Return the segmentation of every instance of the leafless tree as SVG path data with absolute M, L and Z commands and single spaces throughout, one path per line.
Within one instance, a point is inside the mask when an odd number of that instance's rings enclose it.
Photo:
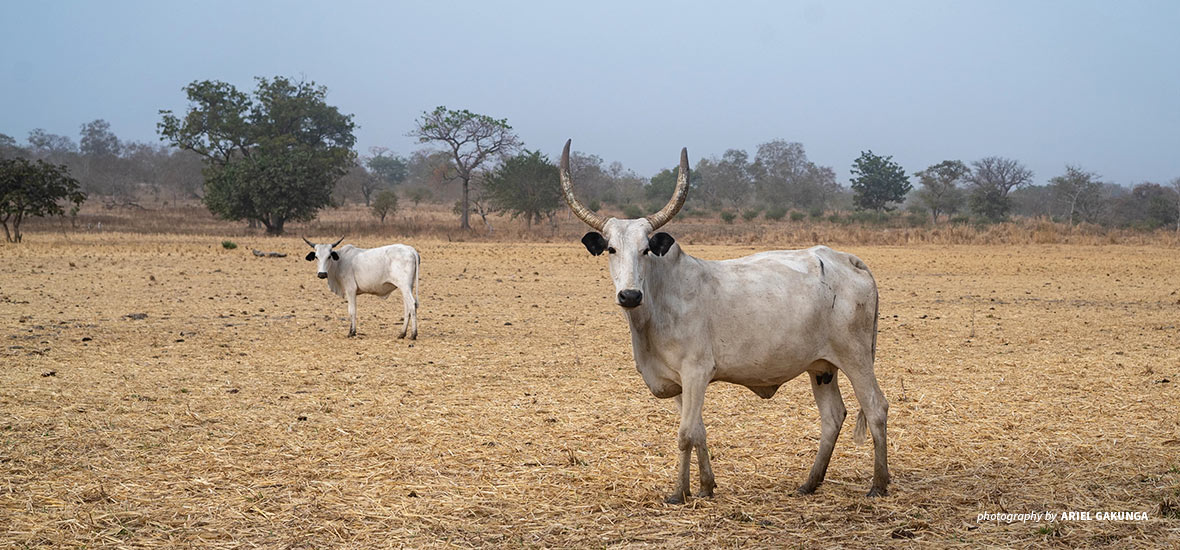
M 451 110 L 439 105 L 433 112 L 426 112 L 416 120 L 416 128 L 408 134 L 422 142 L 440 142 L 446 145 L 453 158 L 458 177 L 462 183 L 461 229 L 470 229 L 469 217 L 470 205 L 469 189 L 471 181 L 477 171 L 487 162 L 513 153 L 522 144 L 505 119 L 497 119 L 465 110 Z

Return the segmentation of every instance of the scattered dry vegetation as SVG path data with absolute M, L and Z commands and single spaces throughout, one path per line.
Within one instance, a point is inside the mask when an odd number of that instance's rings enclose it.
M 710 259 L 833 241 L 867 261 L 882 289 L 877 375 L 890 402 L 891 495 L 864 499 L 871 477 L 871 446 L 851 443 L 851 421 L 839 439 L 826 482 L 814 496 L 795 496 L 819 444 L 818 414 L 805 380 L 792 381 L 769 402 L 731 384 L 711 386 L 705 414 L 719 487 L 715 498 L 674 507 L 661 502 L 673 482 L 677 417 L 672 402 L 652 399 L 633 367 L 626 326 L 613 304 L 605 262 L 587 255 L 576 240 L 583 230 L 571 221 L 528 243 L 511 242 L 514 226 L 465 240 L 436 224 L 455 221 L 445 213 L 405 215 L 385 230 L 337 212 L 284 238 L 263 237 L 195 213 L 183 228 L 152 212 L 109 213 L 100 232 L 85 212 L 78 231 L 59 231 L 54 221 L 31 229 L 23 245 L 0 247 L 0 523 L 0 547 L 242 548 L 747 546 L 796 547 L 1159 547 L 1180 545 L 1180 350 L 1180 258 L 1166 233 L 1151 244 L 1093 246 L 1111 238 L 1025 224 L 996 226 L 971 237 L 990 244 L 953 245 L 958 230 L 867 234 L 858 229 L 785 222 L 748 228 L 681 221 L 668 226 L 690 253 Z M 359 247 L 403 239 L 422 252 L 420 340 L 396 340 L 401 304 L 362 296 L 358 338 L 348 339 L 345 307 L 303 260 L 302 230 L 315 240 L 347 232 Z M 1045 511 L 1147 511 L 1148 521 L 975 522 L 978 513 Z M 290 253 L 286 258 L 255 258 L 252 249 Z M 845 399 L 853 415 L 858 408 L 845 382 Z

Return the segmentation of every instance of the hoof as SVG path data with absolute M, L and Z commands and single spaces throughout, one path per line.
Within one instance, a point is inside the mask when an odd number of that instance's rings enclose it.
M 403 339 L 407 336 L 406 335 L 405 333 L 401 333 L 400 335 L 399 333 L 398 339 Z
M 356 332 L 354 331 L 350 331 L 347 336 L 351 338 L 356 336 Z
M 818 486 L 814 485 L 805 484 L 800 486 L 796 490 L 796 494 L 801 495 L 809 495 L 813 494 L 816 490 Z
M 706 490 L 702 489 L 697 492 L 694 496 L 701 498 L 711 498 L 714 496 L 713 489 Z
M 671 504 L 678 505 L 686 503 L 686 495 L 680 494 L 673 494 L 665 497 L 664 502 L 667 504 Z
M 887 494 L 887 489 L 877 487 L 872 487 L 865 496 L 871 498 L 875 497 L 884 496 L 888 495 Z
M 411 341 L 412 340 L 416 340 L 417 338 L 417 334 L 414 334 L 410 336 Z

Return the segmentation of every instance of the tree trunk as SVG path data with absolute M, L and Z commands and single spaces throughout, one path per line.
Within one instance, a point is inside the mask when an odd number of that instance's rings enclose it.
M 470 230 L 469 217 L 470 206 L 469 199 L 469 178 L 463 178 L 462 197 L 461 229 Z
M 5 232 L 7 242 L 15 242 L 12 237 L 9 228 L 7 219 L 3 219 L 3 224 Z
M 275 236 L 282 235 L 284 230 L 283 228 L 285 220 L 283 217 L 270 220 L 264 219 L 262 221 L 266 228 L 266 232 L 268 235 Z

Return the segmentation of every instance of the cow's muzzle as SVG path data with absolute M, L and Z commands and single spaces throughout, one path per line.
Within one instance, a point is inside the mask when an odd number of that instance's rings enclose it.
M 633 308 L 639 306 L 642 301 L 642 291 L 635 289 L 627 289 L 619 292 L 617 296 L 618 303 L 621 307 L 628 308 Z
M 318 272 L 317 275 L 318 278 L 322 279 L 326 279 L 328 276 L 329 275 L 325 272 Z

